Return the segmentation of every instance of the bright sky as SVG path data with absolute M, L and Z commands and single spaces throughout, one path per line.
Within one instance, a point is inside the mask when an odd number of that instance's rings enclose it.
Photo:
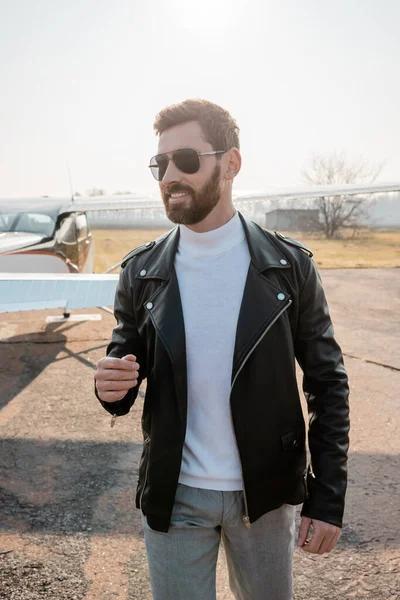
M 302 184 L 301 173 L 313 153 L 345 152 L 349 158 L 363 157 L 371 161 L 387 161 L 378 182 L 400 180 L 400 35 L 400 0 L 336 0 L 330 3 L 317 0 L 80 0 L 1 0 L 0 5 L 0 196 L 70 195 L 66 161 L 70 166 L 74 189 L 82 192 L 96 185 L 113 194 L 116 190 L 157 191 L 157 185 L 147 168 L 149 157 L 156 153 L 157 142 L 152 126 L 156 113 L 166 105 L 196 96 L 214 101 L 228 109 L 240 125 L 243 167 L 236 181 L 237 188 L 266 189 Z

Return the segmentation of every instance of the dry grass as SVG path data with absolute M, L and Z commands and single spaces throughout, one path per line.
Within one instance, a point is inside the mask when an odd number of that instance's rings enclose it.
M 115 264 L 121 261 L 123 257 L 133 249 L 147 242 L 157 238 L 167 231 L 166 229 L 111 229 L 107 230 L 103 229 L 92 229 L 95 242 L 95 264 L 94 273 L 101 273 Z M 113 271 L 118 273 L 118 270 Z
M 327 240 L 316 234 L 286 232 L 290 237 L 299 240 L 312 249 L 317 265 L 323 268 L 375 268 L 400 267 L 400 229 L 392 230 L 363 230 L 357 233 L 357 237 L 345 236 L 341 239 Z M 145 230 L 141 229 L 119 230 L 104 230 L 98 229 L 93 231 L 95 242 L 95 272 L 100 273 L 121 260 L 132 249 L 162 235 L 167 230 Z
M 292 234 L 288 232 L 289 236 L 299 240 L 312 249 L 317 266 L 324 268 L 377 268 L 400 267 L 400 230 L 396 229 L 389 230 L 360 230 L 355 238 L 345 234 L 341 239 L 326 240 L 322 236 L 303 233 Z

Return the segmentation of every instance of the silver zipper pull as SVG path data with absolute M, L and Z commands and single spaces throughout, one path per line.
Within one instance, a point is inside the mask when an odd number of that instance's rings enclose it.
M 110 425 L 112 429 L 114 427 L 117 416 L 118 415 L 114 414 L 112 416 Z
M 248 515 L 244 515 L 243 514 L 242 519 L 245 525 L 249 530 L 251 527 L 250 519 Z

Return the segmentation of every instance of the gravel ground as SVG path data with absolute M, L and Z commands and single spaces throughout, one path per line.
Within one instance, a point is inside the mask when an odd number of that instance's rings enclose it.
M 138 512 L 134 507 L 134 491 L 141 448 L 140 418 L 142 397 L 129 415 L 119 419 L 112 430 L 109 425 L 109 418 L 93 396 L 92 378 L 94 365 L 103 356 L 114 318 L 105 314 L 101 322 L 67 323 L 45 326 L 45 312 L 0 316 L 0 349 L 2 370 L 0 374 L 0 507 L 0 598 L 11 600 L 131 600 L 151 598 L 143 540 Z M 343 348 L 352 386 L 351 406 L 352 426 L 349 465 L 349 485 L 344 528 L 337 548 L 329 555 L 315 556 L 295 550 L 295 599 L 300 600 L 358 598 L 376 600 L 400 600 L 400 523 L 399 456 L 400 444 L 399 407 L 400 369 L 398 316 L 399 312 L 400 269 L 322 271 L 338 339 Z M 231 600 L 223 552 L 221 548 L 217 578 L 218 600 Z

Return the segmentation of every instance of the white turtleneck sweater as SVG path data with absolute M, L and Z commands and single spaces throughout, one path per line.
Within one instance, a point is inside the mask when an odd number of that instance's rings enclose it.
M 244 231 L 237 212 L 230 221 L 218 229 L 203 233 L 197 233 L 184 226 L 180 225 L 180 239 L 175 261 L 183 311 L 186 341 L 188 393 L 187 427 L 179 482 L 189 486 L 215 490 L 241 490 L 243 486 L 239 456 L 231 419 L 230 402 L 232 367 L 237 323 L 249 265 L 250 257 Z

